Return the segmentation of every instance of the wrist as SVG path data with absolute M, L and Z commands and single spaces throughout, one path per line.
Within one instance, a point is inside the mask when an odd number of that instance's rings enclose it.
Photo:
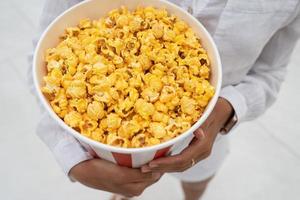
M 214 109 L 215 116 L 215 120 L 218 122 L 219 126 L 220 129 L 224 127 L 228 121 L 230 119 L 231 119 L 234 114 L 234 110 L 232 106 L 229 101 L 228 102 L 225 98 L 219 97 L 219 98 Z

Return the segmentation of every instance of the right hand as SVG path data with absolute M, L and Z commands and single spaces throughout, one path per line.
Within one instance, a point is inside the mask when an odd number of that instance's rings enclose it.
M 110 162 L 100 159 L 92 159 L 80 163 L 75 166 L 71 169 L 69 174 L 71 178 L 89 187 L 110 192 L 123 195 L 127 197 L 140 196 L 146 188 L 159 180 L 162 174 L 158 173 L 142 173 L 140 169 L 135 169 L 119 166 Z

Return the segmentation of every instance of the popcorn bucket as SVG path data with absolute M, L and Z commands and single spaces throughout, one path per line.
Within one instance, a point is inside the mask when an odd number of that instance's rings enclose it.
M 201 23 L 187 12 L 175 5 L 167 1 L 161 0 L 87 0 L 74 6 L 66 11 L 54 20 L 43 33 L 38 43 L 34 56 L 34 61 L 33 74 L 35 87 L 40 100 L 51 117 L 62 127 L 68 132 L 78 139 L 81 143 L 90 153 L 96 157 L 107 160 L 122 166 L 137 168 L 145 164 L 154 159 L 170 154 L 175 154 L 181 152 L 189 143 L 193 137 L 193 132 L 204 122 L 211 112 L 217 101 L 221 86 L 221 77 L 222 73 L 220 57 L 214 41 L 208 32 Z M 211 64 L 211 75 L 210 82 L 215 88 L 215 93 L 213 97 L 210 101 L 201 117 L 190 129 L 178 136 L 168 141 L 154 146 L 139 148 L 124 148 L 112 146 L 95 141 L 84 136 L 64 123 L 56 114 L 52 109 L 49 103 L 42 93 L 40 88 L 44 85 L 43 78 L 47 74 L 46 65 L 44 59 L 44 55 L 47 49 L 56 46 L 59 42 L 59 38 L 64 32 L 65 28 L 77 25 L 80 19 L 87 18 L 94 19 L 98 19 L 107 15 L 109 11 L 120 7 L 125 5 L 129 10 L 133 10 L 138 6 L 152 6 L 156 8 L 165 8 L 171 14 L 173 14 L 187 23 L 201 40 L 201 44 L 207 51 Z

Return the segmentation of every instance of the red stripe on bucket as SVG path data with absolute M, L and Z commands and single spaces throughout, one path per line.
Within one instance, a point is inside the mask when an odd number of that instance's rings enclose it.
M 100 158 L 100 156 L 98 156 L 96 152 L 91 148 L 87 150 L 89 151 L 88 152 L 95 158 Z
M 81 144 L 88 152 L 93 158 L 100 158 L 100 156 L 98 156 L 96 152 L 93 150 L 91 146 L 82 142 L 80 142 Z
M 166 156 L 166 155 L 172 146 L 170 146 L 165 148 L 164 148 L 157 151 L 154 157 L 154 159 L 155 159 Z
M 132 168 L 132 159 L 131 154 L 125 154 L 112 152 L 112 154 L 114 158 L 118 165 L 124 166 Z

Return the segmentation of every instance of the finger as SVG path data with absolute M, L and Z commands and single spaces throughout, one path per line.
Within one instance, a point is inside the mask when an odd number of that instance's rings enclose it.
M 202 145 L 206 142 L 205 141 L 202 136 L 203 134 L 203 130 L 199 129 L 196 133 L 198 137 L 195 137 L 188 147 L 183 150 L 180 154 L 172 156 L 165 157 L 154 160 L 149 163 L 148 167 L 142 167 L 142 171 L 147 172 L 151 169 L 152 172 L 154 168 L 155 169 L 161 169 L 158 171 L 163 172 L 169 172 L 174 169 L 174 165 L 176 171 L 180 171 L 187 166 L 191 165 L 191 160 L 196 158 L 197 157 L 202 154 L 202 151 L 205 152 L 202 149 Z M 198 138 L 202 138 L 203 139 L 198 139 Z
M 159 158 L 150 162 L 149 165 L 150 169 L 152 167 L 157 167 L 164 164 L 179 164 L 185 161 L 191 159 L 189 160 L 193 159 L 193 156 L 198 148 L 202 145 L 202 141 L 198 139 L 193 139 L 195 140 L 180 153 L 176 155 Z
M 109 178 L 109 175 L 112 174 L 116 174 L 116 176 L 114 176 L 114 180 L 117 182 L 122 183 L 137 182 L 143 180 L 152 180 L 152 173 L 141 173 L 140 169 L 136 169 L 120 166 L 117 165 L 104 160 L 100 160 L 107 170 L 108 174 L 107 178 Z
M 152 169 L 154 168 L 151 168 L 147 165 L 141 167 L 141 172 L 144 173 L 154 172 Z
M 193 157 L 195 146 L 196 145 L 190 145 L 179 154 L 177 155 L 160 158 L 149 163 L 149 168 L 146 169 L 152 169 L 159 168 L 164 170 L 165 171 L 170 171 L 168 170 L 173 169 L 174 166 L 178 168 L 179 169 L 192 159 Z
M 181 172 L 190 167 L 188 166 L 171 166 L 167 167 L 163 166 L 164 167 L 159 167 L 151 168 L 151 172 L 154 173 L 160 173 L 165 174 L 163 173 L 177 172 Z M 191 162 L 190 165 L 191 167 Z
M 121 178 L 123 178 L 128 182 L 136 182 L 147 181 L 151 181 L 157 177 L 150 172 L 146 173 L 142 173 L 139 169 L 125 168 L 124 166 L 124 170 L 122 174 L 124 174 L 124 177 Z
M 173 166 L 175 165 L 169 164 L 171 165 L 162 165 L 155 167 L 147 167 L 146 171 L 151 171 L 153 173 L 157 172 L 160 173 L 176 172 L 180 172 L 184 171 L 189 168 L 192 167 L 192 161 L 188 162 L 185 162 L 179 165 Z
M 129 183 L 125 185 L 124 184 L 124 189 L 130 193 L 131 193 L 130 196 L 137 196 L 141 195 L 141 194 L 145 189 L 159 180 L 162 175 L 163 174 L 157 173 L 156 172 L 157 177 L 151 181 L 146 181 L 134 183 Z
M 210 154 L 210 151 L 202 151 L 204 152 L 198 155 L 198 156 L 194 158 L 195 163 L 193 164 L 192 159 L 190 162 L 186 162 L 186 163 L 180 166 L 170 166 L 166 168 L 165 166 L 159 167 L 160 166 L 151 168 L 149 167 L 148 167 L 150 171 L 154 173 L 156 172 L 160 173 L 177 172 L 181 172 L 186 170 L 192 167 L 196 163 L 197 163 L 202 160 L 206 159 Z
M 195 137 L 199 140 L 204 140 L 205 138 L 206 137 L 202 128 L 199 128 L 195 131 L 194 132 Z
M 151 172 L 151 168 L 147 165 L 145 165 L 141 167 L 141 172 L 144 173 Z
M 156 172 L 160 173 L 177 172 L 181 172 L 186 170 L 194 166 L 193 161 L 192 163 L 192 159 L 190 162 L 186 162 L 186 163 L 180 166 L 173 166 L 165 167 L 165 166 L 149 168 L 150 171 L 154 173 Z M 209 156 L 209 152 L 204 152 L 199 155 L 198 156 L 198 157 L 194 159 L 195 163 L 197 163 L 202 160 L 208 157 Z
M 197 130 L 193 132 L 194 136 L 194 138 L 192 140 L 189 145 L 194 145 L 194 143 L 200 140 L 201 141 L 203 141 L 206 137 L 202 128 L 198 128 Z

